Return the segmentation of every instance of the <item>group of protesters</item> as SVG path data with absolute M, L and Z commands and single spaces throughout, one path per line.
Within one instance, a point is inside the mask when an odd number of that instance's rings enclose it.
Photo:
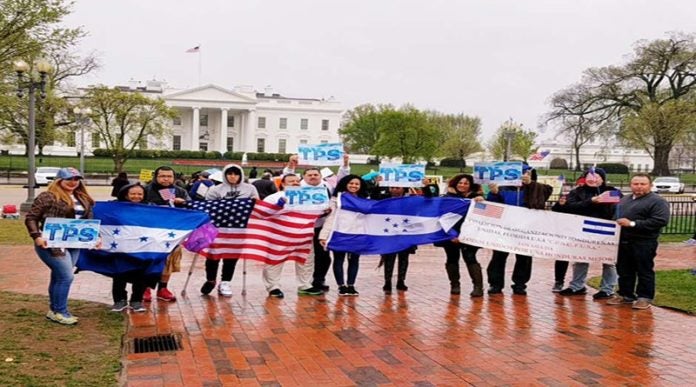
M 350 172 L 349 156 L 345 154 L 334 180 L 324 179 L 319 168 L 309 167 L 298 173 L 298 157 L 293 155 L 283 170 L 278 188 L 271 180 L 269 171 L 251 184 L 246 181 L 243 168 L 235 163 L 223 167 L 221 182 L 212 182 L 208 172 L 199 172 L 194 176 L 187 189 L 175 184 L 175 171 L 169 166 L 157 167 L 149 184 L 130 183 L 125 174 L 114 181 L 113 195 L 120 201 L 153 205 L 183 207 L 188 200 L 257 199 L 282 206 L 286 201 L 284 187 L 304 186 L 325 188 L 331 198 L 330 205 L 316 220 L 311 253 L 306 261 L 294 263 L 298 295 L 318 296 L 330 291 L 326 276 L 332 267 L 339 296 L 359 296 L 356 285 L 360 262 L 360 252 L 332 251 L 327 244 L 336 212 L 337 196 L 341 194 L 377 200 L 404 197 L 415 193 L 413 189 L 398 187 L 381 187 Z M 669 221 L 669 206 L 663 198 L 651 192 L 651 176 L 639 173 L 631 177 L 631 194 L 622 197 L 619 203 L 607 203 L 599 199 L 601 194 L 616 189 L 607 184 L 605 171 L 591 167 L 568 194 L 563 194 L 553 207 L 554 211 L 615 221 L 622 228 L 616 264 L 603 264 L 601 286 L 593 299 L 606 299 L 609 305 L 631 304 L 635 309 L 647 309 L 651 306 L 655 290 L 654 260 L 659 232 Z M 39 194 L 26 218 L 26 226 L 34 242 L 37 255 L 52 270 L 49 288 L 50 308 L 46 318 L 61 324 L 74 325 L 79 320 L 68 311 L 68 295 L 73 278 L 73 272 L 79 253 L 78 249 L 48 248 L 41 232 L 46 218 L 91 218 L 94 201 L 87 192 L 80 172 L 73 168 L 62 168 L 44 193 Z M 443 196 L 500 203 L 544 211 L 553 187 L 537 181 L 536 171 L 524 163 L 521 188 L 489 184 L 487 192 L 468 174 L 459 174 L 449 180 Z M 160 301 L 173 302 L 177 299 L 168 288 L 169 276 L 180 269 L 181 247 L 177 247 L 169 257 L 161 275 L 153 276 L 138 272 L 113 275 L 113 311 L 131 310 L 142 313 L 148 309 L 142 304 L 156 296 Z M 484 271 L 476 256 L 479 248 L 454 238 L 434 244 L 444 249 L 445 270 L 450 283 L 450 292 L 453 297 L 462 293 L 459 259 L 463 259 L 472 284 L 470 297 L 482 297 L 484 293 Z M 232 281 L 238 259 L 224 259 L 218 283 L 220 260 L 207 258 L 205 262 L 205 281 L 200 289 L 201 295 L 209 295 L 217 286 L 217 293 L 225 298 L 233 295 Z M 406 278 L 410 255 L 416 251 L 416 245 L 401 251 L 381 255 L 379 265 L 384 267 L 384 294 L 393 293 L 393 273 L 397 269 L 396 291 L 407 292 Z M 568 261 L 556 261 L 553 291 L 562 296 L 585 295 L 589 263 L 577 262 L 572 264 L 572 281 L 564 288 L 566 272 L 570 265 Z M 502 294 L 505 286 L 505 267 L 509 252 L 495 250 L 486 270 L 489 295 Z M 532 272 L 532 257 L 516 253 L 512 279 L 512 293 L 524 297 Z M 281 298 L 285 295 L 279 286 L 283 264 L 265 264 L 262 279 L 269 297 Z M 424 187 L 416 193 L 427 197 L 439 196 L 437 185 L 424 180 Z M 173 190 L 173 197 L 162 197 L 162 189 Z M 132 283 L 130 301 L 126 289 L 126 283 Z M 463 217 L 453 228 L 459 233 Z

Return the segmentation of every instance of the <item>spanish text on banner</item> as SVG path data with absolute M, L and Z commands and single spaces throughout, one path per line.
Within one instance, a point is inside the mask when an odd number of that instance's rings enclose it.
M 535 210 L 489 202 L 480 202 L 471 205 L 461 229 L 459 238 L 461 242 L 482 247 L 540 258 L 581 262 L 615 263 L 618 249 L 620 227 L 613 221 L 541 210 Z

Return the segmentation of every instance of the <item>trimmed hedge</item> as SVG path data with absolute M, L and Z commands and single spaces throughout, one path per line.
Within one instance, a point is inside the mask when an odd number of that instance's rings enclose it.
M 626 165 L 618 163 L 599 163 L 601 164 L 597 164 L 597 168 L 601 168 L 605 170 L 607 174 L 629 174 L 629 169 Z
M 464 159 L 456 158 L 445 158 L 441 160 L 440 161 L 439 165 L 442 167 L 467 167 L 466 162 Z

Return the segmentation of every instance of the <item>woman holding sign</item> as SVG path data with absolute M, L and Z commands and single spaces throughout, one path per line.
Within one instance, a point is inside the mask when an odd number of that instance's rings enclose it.
M 92 212 L 94 201 L 88 193 L 83 183 L 83 178 L 79 171 L 74 168 L 62 168 L 57 173 L 55 179 L 48 187 L 47 191 L 38 195 L 25 219 L 25 224 L 31 237 L 34 241 L 36 253 L 51 271 L 51 277 L 48 290 L 49 292 L 50 308 L 46 316 L 49 320 L 66 325 L 73 325 L 78 322 L 78 318 L 71 315 L 68 309 L 68 295 L 74 278 L 73 270 L 79 254 L 79 249 L 71 248 L 48 248 L 48 241 L 42 237 L 42 228 L 47 218 L 87 219 L 92 217 Z M 98 249 L 101 242 L 97 242 Z
M 441 242 L 436 245 L 443 247 L 447 256 L 446 265 L 446 271 L 451 284 L 451 289 L 450 294 L 457 295 L 461 294 L 460 281 L 459 256 L 461 255 L 467 267 L 473 285 L 473 289 L 470 294 L 471 297 L 483 297 L 483 284 L 482 269 L 480 265 L 477 261 L 476 254 L 479 248 L 475 246 L 460 243 L 457 237 L 449 241 Z M 448 183 L 448 192 L 443 196 L 470 199 L 478 201 L 484 200 L 482 188 L 479 184 L 475 184 L 473 176 L 468 174 L 459 174 L 450 179 Z M 461 227 L 464 218 L 462 218 L 454 227 L 458 232 Z
M 360 255 L 352 252 L 346 252 L 332 251 L 334 256 L 333 269 L 339 290 L 339 296 L 358 296 L 359 294 L 354 286 L 357 276 L 359 268 L 359 261 Z M 351 174 L 344 177 L 338 182 L 331 201 L 331 207 L 332 211 L 325 222 L 330 227 L 323 227 L 319 235 L 319 239 L 322 246 L 326 247 L 326 242 L 331 231 L 330 228 L 333 225 L 336 212 L 338 194 L 342 193 L 356 196 L 363 198 L 367 198 L 367 188 L 360 176 Z M 348 262 L 347 277 L 347 283 L 344 275 L 343 265 L 347 255 Z

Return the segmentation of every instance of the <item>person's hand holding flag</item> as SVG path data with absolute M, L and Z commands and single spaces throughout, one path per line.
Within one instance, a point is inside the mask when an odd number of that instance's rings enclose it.
M 608 190 L 593 198 L 593 203 L 608 204 L 614 204 L 619 202 L 621 198 L 622 194 L 619 190 Z

